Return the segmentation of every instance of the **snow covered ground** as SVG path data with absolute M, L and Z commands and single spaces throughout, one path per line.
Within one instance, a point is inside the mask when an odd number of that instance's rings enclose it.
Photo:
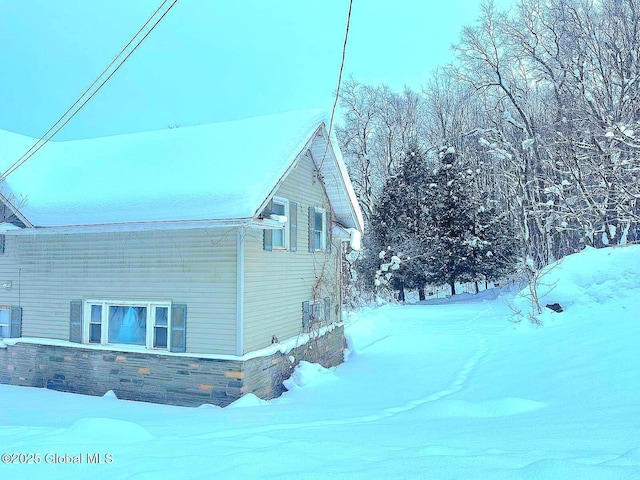
M 292 478 L 551 479 L 638 479 L 640 470 L 640 246 L 623 248 L 591 250 L 566 258 L 544 278 L 545 303 L 561 302 L 564 313 L 544 312 L 544 327 L 510 321 L 523 303 L 512 294 L 488 290 L 477 296 L 463 295 L 445 303 L 383 307 L 354 315 L 348 329 L 352 350 L 347 362 L 333 371 L 305 363 L 288 383 L 291 391 L 269 403 L 247 396 L 228 408 L 182 408 L 68 394 L 53 391 L 0 385 L 0 452 L 39 455 L 40 464 L 0 466 L 2 479 L 38 478 L 145 479 L 176 478 L 213 479 Z M 62 463 L 80 459 L 81 464 Z

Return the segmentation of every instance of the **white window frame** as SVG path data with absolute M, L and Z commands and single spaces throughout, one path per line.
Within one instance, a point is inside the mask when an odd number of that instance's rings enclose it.
M 94 345 L 113 345 L 130 347 L 142 347 L 142 345 L 115 343 L 108 342 L 109 324 L 109 307 L 115 306 L 138 307 L 145 307 L 147 312 L 145 338 L 145 343 L 144 348 L 151 350 L 171 351 L 171 326 L 172 304 L 170 301 L 139 301 L 123 300 L 101 299 L 85 299 L 83 306 L 83 320 L 82 343 Z M 156 308 L 167 308 L 167 347 L 153 347 L 156 322 Z M 100 342 L 90 342 L 91 306 L 96 305 L 101 306 L 101 331 Z M 164 328 L 164 325 L 158 326 Z
M 4 322 L 0 319 L 0 327 L 2 327 L 6 327 L 6 331 L 7 333 L 6 337 L 3 337 L 1 333 L 2 333 L 2 329 L 0 328 L 0 338 L 9 338 L 11 334 L 11 311 L 10 307 L 6 306 L 0 306 L 0 311 L 7 312 L 6 319 L 6 323 Z
M 289 250 L 290 245 L 289 232 L 289 215 L 290 209 L 289 200 L 285 198 L 279 197 L 275 197 L 272 199 L 272 203 L 284 206 L 284 215 L 287 219 L 282 228 L 283 236 L 283 245 L 275 245 L 272 234 L 272 251 L 284 251 Z M 275 232 L 276 230 L 272 230 Z
M 314 251 L 322 251 L 326 250 L 327 240 L 327 210 L 323 208 L 319 207 L 314 207 L 313 229 L 314 237 Z M 315 225 L 315 213 L 322 213 L 322 230 L 316 230 Z M 315 234 L 319 231 L 320 233 L 320 246 L 317 246 L 315 242 Z

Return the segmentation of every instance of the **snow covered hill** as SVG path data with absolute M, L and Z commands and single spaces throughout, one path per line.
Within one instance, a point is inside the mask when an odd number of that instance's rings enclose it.
M 0 453 L 31 455 L 2 457 L 10 462 L 30 459 L 38 464 L 0 466 L 3 478 L 157 479 L 162 478 L 276 478 L 561 479 L 640 479 L 640 246 L 599 250 L 590 249 L 569 257 L 550 270 L 542 282 L 543 304 L 558 302 L 566 309 L 563 313 L 544 312 L 542 327 L 513 322 L 513 309 L 523 302 L 512 294 L 471 296 L 444 304 L 383 307 L 354 315 L 347 329 L 351 348 L 347 363 L 331 371 L 304 362 L 286 384 L 290 390 L 282 397 L 267 403 L 249 395 L 225 409 L 207 406 L 193 409 L 73 395 L 51 391 L 0 385 Z

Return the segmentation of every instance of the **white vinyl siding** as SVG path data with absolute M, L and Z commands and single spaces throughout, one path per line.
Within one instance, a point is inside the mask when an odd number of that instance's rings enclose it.
M 263 249 L 262 232 L 258 230 L 248 230 L 245 237 L 245 264 L 244 353 L 268 346 L 273 336 L 283 340 L 297 335 L 302 332 L 302 303 L 312 299 L 316 278 L 320 279 L 318 299 L 331 296 L 333 305 L 339 305 L 337 284 L 338 278 L 338 261 L 337 254 L 340 250 L 335 244 L 331 254 L 324 252 L 309 253 L 307 246 L 309 233 L 308 208 L 318 206 L 327 210 L 329 205 L 321 180 L 313 175 L 312 160 L 304 155 L 297 166 L 286 179 L 275 194 L 279 197 L 286 198 L 297 204 L 297 229 L 298 245 L 306 245 L 295 252 L 286 252 L 276 255 Z
M 8 252 L 0 258 L 0 278 L 13 282 L 10 290 L 0 289 L 0 304 L 17 305 L 20 291 L 20 304 L 23 308 L 22 336 L 69 340 L 70 302 L 89 298 L 106 299 L 165 301 L 187 305 L 186 345 L 188 353 L 235 354 L 236 348 L 236 228 L 223 229 L 205 229 L 54 235 L 6 236 Z

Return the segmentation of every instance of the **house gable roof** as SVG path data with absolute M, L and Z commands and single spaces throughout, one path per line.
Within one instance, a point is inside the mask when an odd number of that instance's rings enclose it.
M 7 177 L 0 187 L 0 191 L 6 203 L 11 203 L 28 222 L 36 227 L 59 227 L 124 224 L 131 223 L 222 221 L 256 218 L 265 202 L 308 146 L 317 151 L 323 138 L 326 146 L 326 116 L 319 110 L 305 110 L 219 123 L 80 140 L 49 143 L 31 159 Z M 325 179 L 327 191 L 338 221 L 346 227 L 361 229 L 362 217 L 338 149 L 330 144 L 329 153 L 320 169 Z M 0 169 L 5 170 L 33 144 L 34 139 L 0 130 Z

